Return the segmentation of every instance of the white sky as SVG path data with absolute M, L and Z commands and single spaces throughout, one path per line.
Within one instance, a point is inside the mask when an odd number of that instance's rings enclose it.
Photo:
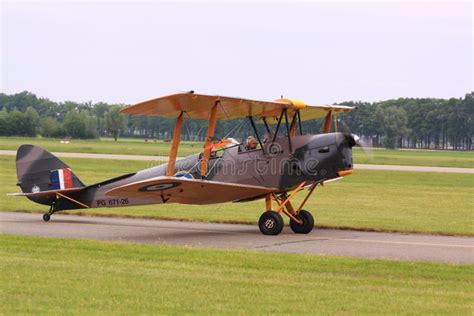
M 196 92 L 272 100 L 284 96 L 315 104 L 353 100 L 372 101 L 402 97 L 460 97 L 473 90 L 473 2 L 378 3 L 374 2 L 210 2 L 94 1 L 80 2 L 36 1 L 32 2 L 0 0 L 1 19 L 0 92 L 14 93 L 26 90 L 56 101 L 64 100 L 125 103 L 134 103 L 174 92 L 192 90 Z

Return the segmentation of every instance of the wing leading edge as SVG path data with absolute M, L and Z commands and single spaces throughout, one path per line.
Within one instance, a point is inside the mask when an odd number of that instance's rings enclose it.
M 221 203 L 261 196 L 272 192 L 276 192 L 277 188 L 269 188 L 258 186 L 236 184 L 211 181 L 161 176 L 128 184 L 109 190 L 105 194 L 111 196 L 138 198 L 154 199 L 159 203 L 202 204 L 206 204 Z
M 278 117 L 283 109 L 288 109 L 291 111 L 300 110 L 302 120 L 308 120 L 320 118 L 326 116 L 329 111 L 337 113 L 352 111 L 355 108 L 341 105 L 309 105 L 296 100 L 282 99 L 274 101 L 265 101 L 240 98 L 189 93 L 180 93 L 157 98 L 126 107 L 121 112 L 132 115 L 158 116 L 169 117 L 177 117 L 182 111 L 186 112 L 187 116 L 196 119 L 208 119 L 212 107 L 218 103 L 217 116 L 217 120 L 232 119 L 249 116 L 260 117 Z

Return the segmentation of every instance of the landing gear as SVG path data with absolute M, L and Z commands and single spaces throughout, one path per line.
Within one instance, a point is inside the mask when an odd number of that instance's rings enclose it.
M 302 209 L 304 205 L 318 184 L 314 183 L 309 187 L 309 191 L 308 193 L 298 208 L 296 210 L 290 201 L 293 196 L 299 191 L 303 189 L 305 182 L 301 182 L 289 195 L 285 192 L 278 195 L 274 194 L 267 194 L 265 198 L 267 211 L 262 214 L 259 220 L 259 228 L 263 235 L 278 235 L 282 231 L 284 224 L 281 214 L 282 213 L 288 216 L 290 220 L 290 228 L 294 233 L 303 234 L 308 234 L 314 229 L 314 219 L 310 212 Z M 272 204 L 273 199 L 278 205 L 277 209 L 273 211 Z
M 299 210 L 301 211 L 297 214 L 293 216 L 302 222 L 303 223 L 299 223 L 290 218 L 290 226 L 291 230 L 295 233 L 302 234 L 307 234 L 311 232 L 314 227 L 314 219 L 311 213 L 305 210 Z
M 54 203 L 52 204 L 51 204 L 50 208 L 48 212 L 48 213 L 43 214 L 43 217 L 42 217 L 45 222 L 47 222 L 51 219 L 51 215 L 53 215 L 56 211 L 57 213 L 57 209 L 55 203 Z
M 262 234 L 267 235 L 276 235 L 280 234 L 283 228 L 284 224 L 284 222 L 282 216 L 278 213 L 274 211 L 265 211 L 261 216 L 259 220 L 259 228 Z

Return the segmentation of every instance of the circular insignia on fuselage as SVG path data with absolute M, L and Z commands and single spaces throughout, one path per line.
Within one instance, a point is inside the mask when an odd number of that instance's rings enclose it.
M 40 192 L 40 187 L 36 185 L 34 185 L 31 190 L 32 193 L 36 193 Z
M 174 176 L 179 178 L 194 179 L 193 175 L 187 171 L 178 171 Z
M 143 192 L 149 192 L 162 191 L 170 189 L 178 186 L 182 184 L 179 182 L 169 182 L 167 183 L 162 183 L 145 186 L 139 189 L 138 191 Z

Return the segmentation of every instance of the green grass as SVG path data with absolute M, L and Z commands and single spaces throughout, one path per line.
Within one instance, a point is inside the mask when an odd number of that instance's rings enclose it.
M 431 150 L 414 150 L 408 149 L 390 150 L 379 148 L 374 148 L 372 152 L 373 154 L 373 158 L 369 158 L 364 152 L 357 147 L 355 147 L 353 151 L 353 158 L 355 163 L 362 164 L 398 165 L 419 166 L 442 167 L 474 168 L 474 151 L 453 151 Z
M 376 230 L 474 236 L 474 174 L 433 173 L 365 170 L 356 170 L 354 174 L 334 183 L 328 184 L 324 187 L 318 187 L 305 208 L 313 213 L 316 219 L 317 226 L 349 228 L 367 230 Z M 246 203 L 232 203 L 198 206 L 174 204 L 164 205 L 154 205 L 105 209 L 93 209 L 81 211 L 85 214 L 94 214 L 112 216 L 136 216 L 156 218 L 222 222 L 256 223 L 264 208 L 264 201 L 257 201 Z M 77 159 L 64 159 L 82 181 L 89 184 L 125 173 L 143 169 L 153 165 L 149 162 L 135 161 Z M 46 212 L 46 207 L 32 202 L 22 197 L 5 196 L 10 192 L 17 192 L 14 157 L 0 156 L 0 211 L 27 211 Z M 300 192 L 295 201 L 301 201 L 302 197 Z
M 0 137 L 0 150 L 15 150 L 22 144 L 28 143 L 36 145 L 53 152 L 70 152 L 91 153 L 114 154 L 168 156 L 171 143 L 165 143 L 161 141 L 145 143 L 143 139 L 126 139 L 122 138 L 115 142 L 110 138 L 103 138 L 99 140 L 71 140 L 71 144 L 60 144 L 59 139 L 37 138 L 7 137 Z M 395 150 L 373 149 L 373 159 L 369 159 L 359 148 L 354 148 L 354 163 L 384 164 L 399 165 L 429 166 L 474 168 L 474 152 L 418 150 Z M 202 148 L 202 143 L 183 141 L 179 148 L 178 156 L 186 156 L 199 152 Z
M 54 152 L 90 153 L 109 154 L 140 155 L 168 156 L 171 143 L 166 143 L 161 140 L 145 142 L 144 139 L 126 138 L 121 138 L 116 142 L 111 138 L 105 138 L 89 140 L 72 139 L 69 144 L 61 144 L 60 139 L 42 138 L 14 137 L 0 137 L 0 150 L 16 150 L 21 144 L 32 144 L 43 148 L 49 151 Z M 178 155 L 183 156 L 194 154 L 202 149 L 203 143 L 195 142 L 182 141 L 180 145 Z
M 93 241 L 38 238 L 0 235 L 0 285 L 2 314 L 181 314 L 185 313 L 210 314 L 368 314 L 458 314 L 472 315 L 474 295 L 474 273 L 472 265 L 460 265 L 372 260 L 229 250 L 219 250 L 172 246 L 143 245 Z

